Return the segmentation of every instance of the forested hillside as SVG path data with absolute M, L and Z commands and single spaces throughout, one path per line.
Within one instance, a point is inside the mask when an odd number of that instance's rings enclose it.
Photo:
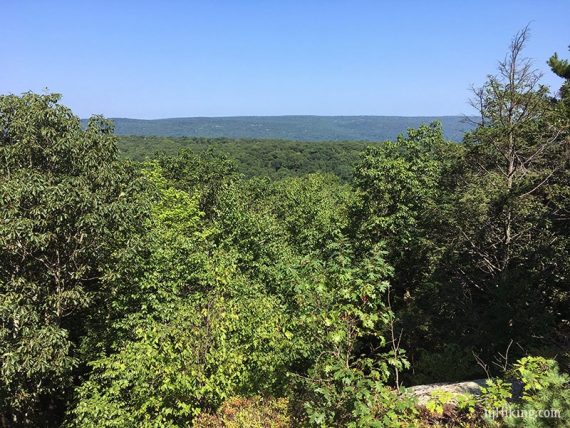
M 213 139 L 192 137 L 164 137 L 124 136 L 119 138 L 118 146 L 121 157 L 137 161 L 149 160 L 161 155 L 176 155 L 179 151 L 187 149 L 197 153 L 209 151 L 225 155 L 236 162 L 237 169 L 246 177 L 262 176 L 276 178 L 282 178 L 290 176 L 297 176 L 320 171 L 333 174 L 345 181 L 351 180 L 353 170 L 359 158 L 361 152 L 368 146 L 382 144 L 370 142 L 304 142 L 281 140 L 262 140 L 218 138 Z
M 278 139 L 302 141 L 382 141 L 393 139 L 409 128 L 416 128 L 422 124 L 437 121 L 442 122 L 446 138 L 455 141 L 461 141 L 465 132 L 473 128 L 468 118 L 461 116 L 408 117 L 396 116 L 244 116 L 242 117 L 199 117 L 144 120 L 138 119 L 116 118 L 112 119 L 117 135 L 165 136 L 173 137 L 184 136 L 211 138 L 218 137 L 256 139 Z
M 273 427 L 568 426 L 570 414 L 570 86 L 568 62 L 554 56 L 549 61 L 563 88 L 545 88 L 522 52 L 528 33 L 518 32 L 496 74 L 473 93 L 473 104 L 480 109 L 480 123 L 459 143 L 447 140 L 439 122 L 415 127 L 383 144 L 213 140 L 117 138 L 111 122 L 97 115 L 84 126 L 57 94 L 0 95 L 0 427 Z M 417 384 L 488 378 L 480 396 L 435 392 L 423 406 L 405 389 Z M 533 413 L 524 420 L 510 414 L 489 415 L 500 408 Z M 550 418 L 535 413 L 546 409 L 559 412 Z M 156 147 L 166 153 L 146 157 Z M 140 141 L 151 149 L 139 152 Z

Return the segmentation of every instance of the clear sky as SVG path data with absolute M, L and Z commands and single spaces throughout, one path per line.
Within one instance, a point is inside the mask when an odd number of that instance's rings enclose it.
M 550 73 L 544 61 L 555 51 L 567 59 L 570 40 L 570 0 L 416 1 L 254 0 L 150 1 L 60 1 L 0 0 L 0 94 L 44 90 L 63 93 L 63 102 L 82 118 L 96 113 L 112 117 L 151 118 L 205 116 L 309 114 L 324 115 L 453 115 L 471 112 L 467 103 L 470 85 L 483 83 L 487 74 L 495 72 L 497 61 L 503 57 L 513 34 L 530 22 L 532 32 L 526 53 L 545 74 L 544 82 L 558 88 L 562 81 Z

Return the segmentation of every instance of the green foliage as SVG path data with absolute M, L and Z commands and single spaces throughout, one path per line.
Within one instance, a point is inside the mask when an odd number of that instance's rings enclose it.
M 477 404 L 477 399 L 473 395 L 469 394 L 456 394 L 455 398 L 456 402 L 457 408 L 461 411 L 471 414 L 475 413 Z
M 562 103 L 566 111 L 567 117 L 570 117 L 570 65 L 568 60 L 559 59 L 557 54 L 555 52 L 549 59 L 547 63 L 550 67 L 553 73 L 565 80 L 560 89 L 559 92 Z
M 452 403 L 451 402 L 454 397 L 454 394 L 448 391 L 442 390 L 435 390 L 430 394 L 430 398 L 426 404 L 426 408 L 430 411 L 437 414 L 442 415 L 443 413 L 443 406 L 448 403 Z
M 163 172 L 164 176 L 173 183 L 176 188 L 195 194 L 200 195 L 200 208 L 207 216 L 211 216 L 211 211 L 215 205 L 219 192 L 237 178 L 237 171 L 234 163 L 226 156 L 213 150 L 207 150 L 199 154 L 196 154 L 188 150 L 183 150 L 175 157 L 160 156 L 158 160 Z
M 558 365 L 554 360 L 550 360 L 540 357 L 524 357 L 516 362 L 510 372 L 511 376 L 520 381 L 523 385 L 523 389 L 520 397 L 524 401 L 532 402 L 537 400 L 537 396 L 542 390 L 563 385 L 569 380 L 567 376 L 561 376 L 558 370 Z
M 136 239 L 131 238 L 139 232 L 145 216 L 142 181 L 130 166 L 116 162 L 117 151 L 111 123 L 95 116 L 84 131 L 70 110 L 58 104 L 59 95 L 37 95 L 28 93 L 21 96 L 1 96 L 0 102 L 0 350 L 0 415 L 15 424 L 32 424 L 44 419 L 57 420 L 61 403 L 68 394 L 74 379 L 74 370 L 80 366 L 76 347 L 88 328 L 86 320 L 97 311 L 105 312 L 101 299 L 115 289 L 120 272 L 116 271 L 116 264 L 130 253 L 138 251 Z
M 290 244 L 296 248 L 301 254 L 309 254 L 322 251 L 328 244 L 338 239 L 341 233 L 348 225 L 348 208 L 353 197 L 348 186 L 341 183 L 336 176 L 321 174 L 310 174 L 301 178 L 288 178 L 275 183 L 273 197 L 268 198 L 276 213 L 278 219 L 285 227 Z
M 519 60 L 520 50 L 524 46 L 525 34 L 521 33 L 514 39 L 509 58 L 501 64 L 499 77 L 490 78 L 477 97 L 484 123 L 469 136 L 464 168 L 464 182 L 457 186 L 453 213 L 454 227 L 461 238 L 457 242 L 464 248 L 461 255 L 466 265 L 460 277 L 473 292 L 481 312 L 475 316 L 482 321 L 480 327 L 483 336 L 473 342 L 482 343 L 491 332 L 503 331 L 504 335 L 495 339 L 499 347 L 505 347 L 510 340 L 521 341 L 530 344 L 529 332 L 546 335 L 556 321 L 551 318 L 556 315 L 550 303 L 544 299 L 545 295 L 558 295 L 561 285 L 555 266 L 544 269 L 541 261 L 536 259 L 535 254 L 548 252 L 552 241 L 551 229 L 553 211 L 543 197 L 550 184 L 561 173 L 560 166 L 568 163 L 567 140 L 564 136 L 568 129 L 568 124 L 548 98 L 546 88 L 538 84 L 538 77 L 529 71 L 529 63 Z
M 321 142 L 309 142 L 282 140 L 237 139 L 223 138 L 125 136 L 120 136 L 119 141 L 120 153 L 124 158 L 139 161 L 149 160 L 163 155 L 174 156 L 187 149 L 197 154 L 209 151 L 223 154 L 235 161 L 237 170 L 246 177 L 269 177 L 273 179 L 279 179 L 319 172 L 334 174 L 344 181 L 349 181 L 352 177 L 352 170 L 357 161 L 362 150 L 371 145 L 376 146 L 379 142 L 349 141 Z
M 472 104 L 481 110 L 481 124 L 466 137 L 464 147 L 449 156 L 440 156 L 440 178 L 433 181 L 436 186 L 421 189 L 418 194 L 427 196 L 417 216 L 410 215 L 411 210 L 403 211 L 407 222 L 398 224 L 397 240 L 401 230 L 412 228 L 401 235 L 415 238 L 399 264 L 389 259 L 395 269 L 395 310 L 405 331 L 419 332 L 404 336 L 403 346 L 409 350 L 410 360 L 419 362 L 422 373 L 414 381 L 460 380 L 460 376 L 479 376 L 472 352 L 487 361 L 506 349 L 511 340 L 520 345 L 513 347 L 511 357 L 521 357 L 524 349 L 551 348 L 552 352 L 562 354 L 567 348 L 568 295 L 566 281 L 568 270 L 568 229 L 563 227 L 567 198 L 562 188 L 567 186 L 568 153 L 568 122 L 558 102 L 553 101 L 522 53 L 526 37 L 525 30 L 516 36 L 505 60 L 500 63 L 498 74 L 490 77 L 483 87 L 476 91 Z M 447 369 L 445 355 L 457 355 L 462 374 Z M 425 376 L 424 367 L 433 373 L 433 377 Z M 395 246 L 399 252 L 406 244 L 402 243 Z M 426 189 L 434 189 L 434 193 L 426 194 Z M 413 348 L 423 342 L 420 349 Z
M 307 423 L 311 426 L 384 427 L 394 427 L 405 426 L 411 423 L 416 414 L 415 403 L 411 398 L 399 394 L 387 387 L 384 382 L 385 374 L 374 367 L 371 360 L 360 362 L 359 366 L 347 367 L 343 364 L 330 363 L 322 367 L 318 366 L 310 375 L 307 383 L 313 385 L 310 390 L 310 395 L 304 397 L 306 401 L 304 405 L 307 416 Z
M 462 147 L 444 140 L 440 124 L 434 123 L 415 130 L 409 130 L 407 136 L 401 136 L 394 142 L 388 142 L 384 146 L 371 148 L 364 152 L 360 163 L 355 171 L 355 186 L 356 200 L 351 210 L 350 234 L 359 252 L 379 242 L 385 243 L 387 261 L 393 266 L 392 292 L 393 304 L 396 315 L 396 331 L 402 332 L 402 347 L 412 351 L 410 358 L 416 361 L 427 355 L 421 363 L 421 367 L 434 366 L 432 356 L 440 352 L 446 342 L 440 339 L 447 333 L 437 330 L 438 314 L 444 307 L 434 307 L 434 296 L 439 292 L 437 280 L 434 275 L 446 249 L 447 242 L 441 242 L 446 232 L 440 230 L 445 218 L 447 178 L 462 152 Z M 415 375 L 425 381 L 433 381 L 423 369 Z M 448 366 L 436 370 L 444 376 L 453 375 Z M 423 345 L 430 348 L 422 351 Z M 457 346 L 463 352 L 463 346 Z
M 92 362 L 93 371 L 88 380 L 78 390 L 79 400 L 72 413 L 74 426 L 177 426 L 190 423 L 201 411 L 213 411 L 230 395 L 278 391 L 283 382 L 289 357 L 287 340 L 283 328 L 288 322 L 279 300 L 263 292 L 263 288 L 239 273 L 234 252 L 217 250 L 208 241 L 216 232 L 199 207 L 203 193 L 211 190 L 190 182 L 188 191 L 176 189 L 180 181 L 171 182 L 165 177 L 163 168 L 156 162 L 147 165 L 144 173 L 158 191 L 149 222 L 152 232 L 148 237 L 150 256 L 137 294 L 126 297 L 130 305 L 136 304 L 141 310 L 116 322 L 115 330 L 122 339 L 115 342 L 112 353 Z M 159 394 L 148 394 L 149 388 Z
M 99 116 L 85 126 L 52 95 L 0 96 L 0 425 L 85 427 L 242 426 L 418 426 L 422 424 L 483 425 L 482 411 L 502 406 L 518 410 L 560 409 L 566 416 L 569 406 L 568 377 L 549 356 L 556 355 L 562 365 L 568 358 L 570 239 L 568 224 L 570 194 L 569 119 L 565 95 L 553 99 L 521 54 L 528 30 L 515 36 L 509 54 L 474 97 L 483 119 L 461 145 L 445 141 L 440 123 L 421 126 L 385 143 L 305 143 L 262 140 L 123 138 L 128 155 L 147 160 L 136 165 L 120 160 L 111 124 Z M 529 350 L 544 357 L 523 357 L 502 377 L 489 380 L 478 402 L 471 396 L 436 391 L 423 409 L 402 389 L 402 383 L 462 380 L 481 376 L 480 363 L 500 354 L 502 360 L 519 358 Z M 563 424 L 563 420 L 504 418 L 491 424 L 542 426 Z M 150 159 L 148 148 L 165 143 L 165 152 Z M 554 56 L 551 64 L 557 73 L 565 63 Z M 521 384 L 522 393 L 512 398 L 512 383 Z
M 561 375 L 557 373 L 549 373 L 548 385 L 535 393 L 530 400 L 526 400 L 523 404 L 514 407 L 521 412 L 527 412 L 524 418 L 513 416 L 505 418 L 502 422 L 505 426 L 520 427 L 565 427 L 568 423 L 568 416 L 570 413 L 570 380 L 567 375 Z M 540 413 L 546 411 L 550 413 L 549 417 Z
M 511 397 L 512 393 L 511 388 L 512 388 L 512 384 L 501 379 L 488 379 L 485 387 L 481 387 L 481 399 L 484 407 L 488 409 L 502 408 L 507 405 L 508 401 Z
M 559 59 L 557 53 L 554 53 L 549 59 L 547 63 L 551 68 L 552 72 L 565 79 L 570 79 L 570 65 L 568 60 Z
M 312 287 L 303 290 L 299 295 L 303 300 L 302 314 L 299 318 L 304 334 L 309 334 L 312 339 L 312 351 L 316 359 L 306 378 L 302 377 L 299 385 L 309 423 L 318 426 L 340 425 L 345 426 L 378 426 L 378 419 L 394 420 L 410 411 L 410 407 L 400 409 L 388 400 L 385 383 L 390 377 L 392 369 L 407 367 L 407 363 L 403 358 L 403 352 L 397 355 L 380 351 L 387 344 L 383 335 L 391 318 L 390 312 L 383 304 L 383 296 L 389 285 L 385 279 L 391 271 L 384 261 L 382 252 L 377 249 L 357 263 L 352 259 L 349 248 L 342 246 L 334 249 L 328 263 L 311 267 L 316 275 Z
M 387 142 L 384 146 L 370 148 L 364 153 L 355 173 L 355 183 L 361 199 L 356 213 L 361 222 L 357 236 L 364 241 L 378 242 L 382 239 L 392 240 L 390 247 L 409 248 L 421 216 L 433 201 L 436 193 L 442 169 L 444 165 L 437 156 L 446 149 L 440 123 L 434 123 L 429 126 L 425 125 L 416 130 L 409 130 L 407 137 L 399 136 L 396 142 Z
M 471 394 L 459 394 L 439 389 L 441 390 L 435 390 L 431 392 L 430 397 L 426 404 L 426 408 L 431 412 L 441 416 L 444 414 L 444 409 L 445 405 L 450 404 L 456 406 L 459 411 L 471 414 L 475 413 L 477 403 L 477 399 Z
M 507 377 L 522 384 L 522 389 L 520 395 L 512 396 L 511 382 L 506 382 L 500 379 L 494 379 L 487 382 L 487 387 L 482 389 L 481 402 L 484 408 L 492 414 L 493 410 L 504 411 L 505 415 L 500 419 L 502 426 L 523 427 L 562 427 L 567 425 L 567 416 L 570 409 L 570 379 L 567 374 L 560 374 L 556 361 L 538 357 L 524 357 L 517 361 L 507 373 Z M 547 416 L 540 412 L 558 412 L 558 416 L 553 415 Z
M 539 357 L 524 357 L 516 362 L 506 374 L 504 379 L 500 378 L 488 379 L 485 387 L 481 388 L 481 394 L 478 398 L 469 394 L 456 394 L 443 390 L 435 390 L 426 404 L 426 409 L 441 420 L 452 415 L 452 422 L 467 421 L 478 426 L 529 426 L 533 427 L 560 426 L 566 426 L 565 417 L 570 406 L 569 379 L 567 375 L 561 374 L 555 361 Z M 520 395 L 513 395 L 513 391 L 517 391 L 519 383 L 522 387 Z
M 275 303 L 258 295 L 240 297 L 236 300 L 213 295 L 195 302 L 187 301 L 172 310 L 162 310 L 164 320 L 143 322 L 135 329 L 135 337 L 110 356 L 93 362 L 94 371 L 90 378 L 78 391 L 80 399 L 74 411 L 74 425 L 81 426 L 178 426 L 187 424 L 202 411 L 214 410 L 230 395 L 269 388 L 283 376 L 282 359 L 286 354 L 285 350 L 275 348 L 283 345 L 281 329 L 282 322 L 276 314 Z

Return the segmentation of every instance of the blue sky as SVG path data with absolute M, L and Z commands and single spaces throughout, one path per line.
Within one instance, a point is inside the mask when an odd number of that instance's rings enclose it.
M 53 1 L 1 0 L 0 48 L 2 63 L 0 71 L 0 94 L 46 89 L 63 94 L 63 102 L 83 118 L 95 113 L 111 117 L 151 118 L 201 116 L 311 114 L 324 115 L 451 115 L 472 113 L 467 103 L 470 85 L 483 83 L 486 75 L 495 72 L 497 61 L 503 57 L 513 34 L 530 22 L 532 33 L 526 53 L 545 74 L 543 82 L 558 88 L 562 82 L 550 73 L 544 61 L 555 51 L 568 58 L 570 0 L 514 1 L 358 1 L 265 0 L 261 1 Z

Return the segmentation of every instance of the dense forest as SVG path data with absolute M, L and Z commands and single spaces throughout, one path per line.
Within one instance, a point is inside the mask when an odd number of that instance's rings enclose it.
M 175 155 L 184 150 L 199 154 L 208 151 L 214 154 L 225 156 L 233 160 L 238 171 L 246 178 L 259 177 L 268 177 L 275 179 L 321 172 L 334 174 L 346 182 L 352 180 L 352 174 L 361 154 L 368 146 L 381 143 L 351 141 L 343 142 L 302 142 L 283 140 L 272 140 L 184 137 L 130 136 L 120 136 L 118 142 L 119 154 L 121 158 L 139 161 L 151 160 L 162 155 Z
M 546 88 L 523 53 L 527 30 L 517 34 L 496 73 L 473 93 L 472 103 L 481 116 L 461 143 L 446 141 L 440 123 L 425 124 L 385 143 L 309 143 L 147 138 L 152 150 L 138 149 L 139 137 L 121 139 L 132 159 L 121 157 L 111 121 L 93 116 L 86 127 L 53 93 L 0 96 L 0 427 L 235 427 L 568 426 L 570 402 L 570 64 L 554 54 L 548 64 L 562 82 L 561 88 Z M 480 395 L 436 393 L 422 406 L 408 390 L 412 385 L 488 378 Z M 558 417 L 489 416 L 489 411 L 506 408 L 520 411 L 557 410 Z
M 121 136 L 129 135 L 146 136 L 223 138 L 246 139 L 282 139 L 296 141 L 382 141 L 394 139 L 403 130 L 417 127 L 426 122 L 440 121 L 443 125 L 445 138 L 455 141 L 461 141 L 464 133 L 473 128 L 473 124 L 469 121 L 470 117 L 456 116 L 429 116 L 425 117 L 405 116 L 316 116 L 312 115 L 290 116 L 240 116 L 218 117 L 193 117 L 143 120 L 139 119 L 112 118 L 115 128 L 115 134 Z M 86 126 L 87 120 L 82 120 L 82 124 Z

